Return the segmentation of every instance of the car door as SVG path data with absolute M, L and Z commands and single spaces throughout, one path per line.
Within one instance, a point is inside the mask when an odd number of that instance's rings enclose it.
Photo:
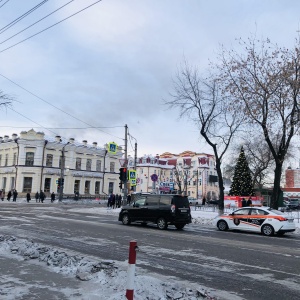
M 158 195 L 148 195 L 146 201 L 146 205 L 147 211 L 145 211 L 145 221 L 153 222 L 157 222 L 156 221 L 159 216 L 159 200 L 160 196 Z
M 261 232 L 261 227 L 265 220 L 266 220 L 266 216 L 268 213 L 261 209 L 257 208 L 253 207 L 255 208 L 251 208 L 249 217 L 248 222 L 249 230 L 256 232 Z
M 248 230 L 249 225 L 248 224 L 249 215 L 250 211 L 250 208 L 243 208 L 238 210 L 237 210 L 231 214 L 229 220 L 228 225 L 230 229 L 241 230 Z
M 146 197 L 141 197 L 136 200 L 128 211 L 129 213 L 129 215 L 132 221 L 143 221 L 146 215 L 145 210 L 147 210 L 146 203 Z

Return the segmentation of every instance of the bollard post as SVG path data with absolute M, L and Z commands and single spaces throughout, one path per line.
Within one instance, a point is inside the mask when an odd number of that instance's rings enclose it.
M 134 290 L 134 284 L 135 270 L 136 258 L 137 242 L 133 240 L 134 241 L 130 241 L 129 252 L 128 268 L 127 275 L 127 281 L 126 298 L 129 300 L 133 300 Z

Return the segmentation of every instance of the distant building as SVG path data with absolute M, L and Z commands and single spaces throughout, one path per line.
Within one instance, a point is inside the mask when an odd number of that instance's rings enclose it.
M 54 138 L 45 136 L 43 132 L 37 132 L 32 129 L 30 130 L 21 132 L 19 137 L 14 133 L 10 139 L 9 136 L 0 137 L 0 187 L 6 191 L 16 189 L 19 194 L 34 193 L 41 190 L 47 193 L 58 192 L 58 180 L 63 173 L 64 185 L 63 193 L 66 195 L 73 195 L 77 191 L 80 195 L 93 196 L 119 192 L 119 169 L 120 165 L 119 160 L 122 156 L 121 147 L 116 154 L 112 155 L 103 148 L 98 147 L 96 142 L 89 146 L 86 140 L 79 143 L 72 138 L 65 140 L 58 136 Z
M 284 197 L 295 198 L 300 198 L 300 170 L 299 168 L 295 169 L 293 169 L 290 167 L 286 169 L 285 174 L 285 184 L 284 188 L 282 188 Z
M 201 198 L 204 196 L 209 199 L 218 198 L 219 194 L 218 179 L 215 167 L 215 157 L 212 155 L 204 153 L 197 153 L 190 151 L 185 151 L 179 154 L 174 154 L 167 152 L 160 155 L 153 156 L 151 155 L 145 155 L 137 160 L 137 181 L 136 192 L 144 192 L 167 193 L 177 192 L 179 188 L 178 183 L 181 183 L 181 190 L 187 195 L 196 198 Z M 128 163 L 130 168 L 133 164 L 133 160 L 131 157 Z

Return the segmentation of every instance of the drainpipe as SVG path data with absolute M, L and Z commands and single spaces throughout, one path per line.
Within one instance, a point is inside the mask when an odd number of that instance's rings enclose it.
M 17 150 L 18 148 L 17 155 L 17 161 L 15 165 L 16 171 L 16 173 L 14 185 L 14 190 L 16 190 L 16 186 L 18 171 L 19 154 L 19 148 L 18 139 L 16 139 L 14 140 L 17 145 Z
M 44 167 L 44 163 L 45 157 L 44 158 L 45 153 L 45 149 L 48 142 L 46 139 L 44 142 L 44 144 L 42 158 L 41 174 L 40 179 L 40 187 L 39 189 L 41 192 L 42 188 L 42 180 Z

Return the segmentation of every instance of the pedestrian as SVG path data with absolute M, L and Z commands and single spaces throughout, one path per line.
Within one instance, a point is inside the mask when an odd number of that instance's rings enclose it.
M 3 190 L 0 190 L 0 197 L 3 202 L 3 197 L 2 196 Z
M 127 205 L 130 205 L 131 201 L 131 194 L 128 194 L 127 197 Z
M 45 197 L 45 196 L 44 192 L 41 190 L 40 193 L 40 199 L 43 204 Z
M 206 198 L 204 196 L 202 200 L 202 205 L 204 206 L 206 203 Z
M 10 190 L 7 195 L 7 200 L 10 201 L 10 199 L 12 195 L 12 194 L 11 190 Z
M 107 206 L 109 210 L 112 204 L 112 195 L 114 194 L 110 194 L 109 198 L 108 199 Z
M 40 196 L 38 190 L 35 195 L 36 202 L 40 202 Z
M 119 196 L 117 193 L 115 196 L 115 206 L 117 209 L 118 206 Z
M 2 191 L 1 200 L 4 201 L 5 195 L 5 190 L 3 188 Z
M 14 190 L 13 193 L 13 202 L 17 202 L 16 201 L 18 194 L 17 190 Z
M 31 199 L 30 193 L 28 191 L 26 195 L 27 202 L 28 204 Z
M 55 199 L 55 194 L 56 193 L 52 192 L 51 197 L 51 203 L 53 203 Z
M 250 196 L 249 199 L 248 198 L 246 206 L 252 206 L 252 201 Z
M 246 202 L 245 198 L 242 198 L 241 204 L 242 202 L 242 207 L 246 207 L 247 206 L 247 202 Z
M 120 208 L 122 204 L 122 197 L 121 193 L 118 197 L 118 208 Z

